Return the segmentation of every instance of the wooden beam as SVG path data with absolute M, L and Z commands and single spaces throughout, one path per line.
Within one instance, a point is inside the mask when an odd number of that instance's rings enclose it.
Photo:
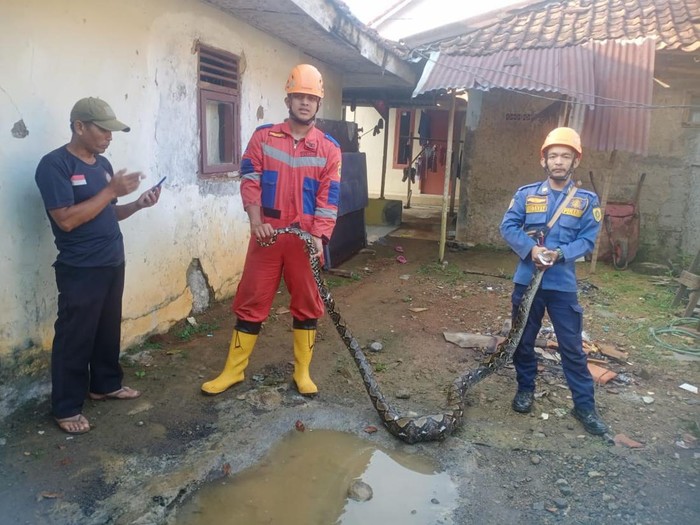
M 603 193 L 599 195 L 602 214 L 601 222 L 605 221 L 605 208 L 607 204 L 611 184 L 613 177 L 614 168 L 616 164 L 617 150 L 613 150 L 610 155 L 609 164 L 610 169 L 605 179 Z M 591 274 L 595 273 L 599 249 L 599 245 L 601 237 L 600 232 L 592 255 L 590 271 Z M 604 222 L 601 226 L 601 231 L 604 226 Z
M 445 169 L 443 191 L 443 195 L 441 221 L 441 227 L 439 249 L 439 262 L 443 262 L 444 258 L 446 241 L 447 221 L 447 212 L 449 205 L 449 199 L 450 179 L 452 171 L 452 158 L 455 114 L 456 110 L 456 93 L 453 91 L 451 95 L 451 102 L 448 120 L 448 131 Z

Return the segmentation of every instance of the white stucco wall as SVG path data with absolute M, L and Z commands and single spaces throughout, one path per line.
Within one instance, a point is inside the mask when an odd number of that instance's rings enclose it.
M 80 0 L 3 0 L 0 9 L 0 162 L 0 220 L 4 226 L 0 294 L 5 313 L 0 318 L 0 357 L 12 362 L 31 349 L 48 350 L 52 341 L 57 299 L 52 266 L 56 253 L 50 228 L 34 178 L 35 167 L 44 154 L 70 141 L 69 112 L 76 99 L 94 95 L 109 101 L 119 118 L 131 126 L 131 133 L 116 133 L 106 155 L 116 169 L 142 170 L 147 176 L 138 192 L 121 200 L 122 204 L 134 199 L 151 184 L 167 175 L 159 204 L 122 222 L 128 264 L 124 300 L 123 346 L 131 344 L 150 333 L 161 332 L 190 312 L 192 301 L 185 276 L 192 259 L 199 259 L 218 300 L 233 295 L 241 273 L 249 233 L 247 219 L 240 202 L 239 181 L 205 182 L 198 178 L 199 133 L 197 119 L 197 54 L 193 51 L 196 41 L 240 55 L 242 79 L 241 118 L 243 148 L 257 125 L 282 120 L 286 115 L 283 86 L 293 64 L 314 60 L 271 37 L 206 4 L 193 0 L 104 1 Z M 341 77 L 322 64 L 314 63 L 324 74 L 327 96 L 319 117 L 340 118 Z M 25 138 L 14 137 L 10 130 L 21 120 L 30 132 Z

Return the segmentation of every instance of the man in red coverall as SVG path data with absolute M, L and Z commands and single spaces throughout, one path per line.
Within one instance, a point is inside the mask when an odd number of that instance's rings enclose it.
M 303 395 L 315 395 L 319 390 L 308 374 L 316 336 L 317 320 L 324 314 L 324 307 L 313 276 L 304 242 L 295 235 L 281 235 L 272 246 L 262 247 L 256 242 L 269 240 L 275 229 L 290 226 L 298 227 L 312 234 L 317 250 L 317 257 L 322 257 L 323 245 L 328 243 L 336 222 L 340 191 L 341 152 L 336 141 L 315 127 L 314 122 L 324 94 L 322 75 L 313 65 L 301 64 L 293 68 L 287 80 L 285 101 L 290 117 L 281 124 L 260 126 L 252 136 L 241 161 L 241 193 L 244 207 L 249 217 L 251 233 L 244 269 L 232 307 L 237 319 L 224 369 L 218 377 L 201 385 L 202 392 L 211 395 L 219 394 L 244 379 L 244 373 L 263 322 L 267 317 L 282 276 L 291 296 L 290 309 L 293 319 L 295 367 L 293 377 L 299 392 Z

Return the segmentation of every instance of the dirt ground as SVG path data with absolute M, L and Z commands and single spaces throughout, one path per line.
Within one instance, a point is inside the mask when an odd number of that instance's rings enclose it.
M 0 524 L 170 523 L 179 506 L 203 480 L 234 474 L 252 464 L 299 419 L 310 428 L 329 428 L 355 433 L 382 446 L 406 448 L 381 427 L 353 362 L 327 316 L 321 320 L 311 374 L 322 392 L 312 401 L 300 397 L 291 386 L 291 328 L 286 292 L 281 290 L 251 358 L 245 382 L 214 398 L 201 396 L 198 385 L 217 374 L 223 362 L 233 323 L 228 301 L 215 304 L 204 314 L 196 316 L 197 327 L 181 322 L 167 334 L 156 336 L 124 355 L 125 383 L 145 392 L 138 402 L 86 402 L 85 413 L 93 425 L 91 433 L 71 438 L 59 431 L 50 419 L 46 402 L 25 409 L 0 427 Z M 618 378 L 596 388 L 599 411 L 616 435 L 625 435 L 637 445 L 613 444 L 589 435 L 568 413 L 572 402 L 558 363 L 542 358 L 534 412 L 526 416 L 509 409 L 515 386 L 514 370 L 508 366 L 477 385 L 468 396 L 464 425 L 444 442 L 414 445 L 416 452 L 434 458 L 459 486 L 460 502 L 451 523 L 569 523 L 690 524 L 700 523 L 698 489 L 700 397 L 679 387 L 683 383 L 700 386 L 700 361 L 682 360 L 647 336 L 648 327 L 668 324 L 673 316 L 668 304 L 675 291 L 631 270 L 620 273 L 601 263 L 593 276 L 582 263 L 580 274 L 586 333 L 595 344 L 608 343 L 629 356 L 621 361 L 596 354 L 597 363 L 619 374 Z M 366 350 L 385 395 L 404 412 L 435 413 L 445 402 L 445 390 L 455 377 L 477 364 L 488 350 L 460 347 L 445 340 L 444 332 L 498 335 L 509 315 L 513 254 L 478 248 L 446 252 L 446 265 L 437 264 L 436 226 L 413 225 L 382 238 L 339 267 L 353 277 L 326 275 L 338 309 L 363 347 L 379 341 L 381 351 Z M 363 432 L 369 424 L 380 428 L 374 435 Z

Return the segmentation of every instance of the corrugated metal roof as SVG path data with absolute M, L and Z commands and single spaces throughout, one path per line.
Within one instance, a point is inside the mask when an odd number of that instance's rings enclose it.
M 700 0 L 564 0 L 540 2 L 518 9 L 511 9 L 501 18 L 495 17 L 492 24 L 481 22 L 480 27 L 459 37 L 427 46 L 429 50 L 439 49 L 442 53 L 474 56 L 519 49 L 564 47 L 579 45 L 592 40 L 631 40 L 642 37 L 655 37 L 657 49 L 678 49 L 689 51 L 700 49 Z
M 582 46 L 532 50 L 506 51 L 485 56 L 471 56 L 449 55 L 442 53 L 434 53 L 429 61 L 433 63 L 425 71 L 414 92 L 414 96 L 432 91 L 455 89 L 475 89 L 488 90 L 492 88 L 547 92 L 565 94 L 585 104 L 593 104 L 595 100 L 594 77 L 594 57 L 590 47 Z
M 651 110 L 635 108 L 633 104 L 650 105 L 652 101 L 655 48 L 653 39 L 645 39 L 634 43 L 617 41 L 591 42 L 595 57 L 594 68 L 596 103 L 595 109 L 587 109 L 581 136 L 583 144 L 592 149 L 602 151 L 620 150 L 647 155 L 651 116 Z
M 568 123 L 581 131 L 584 146 L 601 151 L 621 150 L 641 154 L 647 153 L 652 101 L 655 48 L 655 39 L 638 39 L 634 41 L 591 42 L 574 47 L 506 51 L 478 57 L 437 53 L 433 54 L 414 92 L 414 97 L 424 93 L 454 89 L 477 89 L 486 91 L 496 88 L 539 94 L 546 97 L 550 92 L 569 96 L 573 104 L 586 105 L 582 129 L 576 124 Z

